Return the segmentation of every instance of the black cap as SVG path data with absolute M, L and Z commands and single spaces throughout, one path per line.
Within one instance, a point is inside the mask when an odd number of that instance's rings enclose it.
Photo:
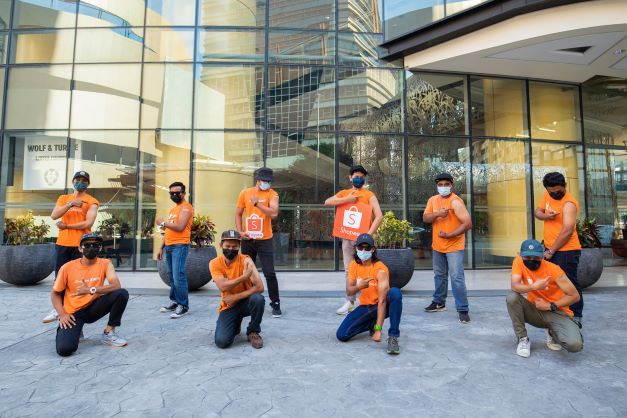
M 365 233 L 359 235 L 356 241 L 356 246 L 358 246 L 362 244 L 367 244 L 371 246 L 375 246 L 375 242 L 373 237 L 369 234 Z
M 234 240 L 241 241 L 241 236 L 239 232 L 235 230 L 227 230 L 222 233 L 221 237 L 221 241 L 228 240 Z
M 453 178 L 450 173 L 444 172 L 439 174 L 438 174 L 435 179 L 435 181 L 436 183 L 442 180 L 447 180 L 453 183 Z
M 88 182 L 90 182 L 90 178 L 89 173 L 88 173 L 85 171 L 79 171 L 75 173 L 72 179 L 73 180 L 77 178 L 78 177 L 82 177 L 86 178 Z
M 254 173 L 254 179 L 257 180 L 272 182 L 273 180 L 273 170 L 269 168 L 265 167 L 264 167 L 257 169 Z
M 80 243 L 81 247 L 82 245 L 85 241 L 95 241 L 101 244 L 102 244 L 103 240 L 103 238 L 99 235 L 95 233 L 87 233 L 82 236 L 80 240 Z
M 364 175 L 368 175 L 368 173 L 365 168 L 361 165 L 355 165 L 351 166 L 349 173 L 351 176 L 356 172 L 360 172 L 364 174 Z

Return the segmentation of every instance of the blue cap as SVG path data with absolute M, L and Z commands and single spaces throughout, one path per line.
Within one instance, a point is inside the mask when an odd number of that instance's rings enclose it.
M 356 246 L 358 246 L 362 244 L 367 244 L 371 246 L 375 246 L 375 243 L 373 238 L 372 235 L 365 233 L 358 235 L 356 242 Z
M 532 239 L 528 239 L 522 242 L 520 253 L 521 256 L 526 256 L 543 257 L 544 253 L 544 247 L 539 241 Z

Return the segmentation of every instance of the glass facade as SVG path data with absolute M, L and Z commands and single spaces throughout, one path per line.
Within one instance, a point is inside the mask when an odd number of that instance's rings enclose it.
M 541 236 L 543 226 L 532 218 L 533 207 L 543 191 L 541 179 L 548 170 L 565 173 L 570 191 L 580 199 L 582 213 L 596 217 L 601 225 L 607 263 L 622 262 L 611 250 L 612 241 L 627 238 L 627 129 L 624 116 L 627 111 L 626 80 L 602 78 L 578 85 L 472 75 L 404 71 L 401 62 L 380 61 L 380 45 L 393 15 L 386 12 L 410 3 L 378 0 L 152 0 L 114 1 L 0 0 L 1 159 L 0 172 L 0 211 L 4 219 L 32 210 L 36 217 L 51 225 L 50 240 L 59 233 L 49 216 L 57 197 L 70 189 L 72 173 L 80 169 L 91 172 L 91 193 L 102 203 L 94 229 L 105 237 L 107 254 L 122 269 L 154 269 L 161 236 L 154 233 L 154 219 L 171 208 L 167 187 L 172 181 L 183 181 L 197 213 L 211 216 L 219 231 L 233 227 L 235 203 L 240 190 L 251 185 L 254 170 L 263 165 L 273 168 L 282 211 L 275 224 L 275 258 L 279 269 L 335 270 L 341 265 L 338 243 L 331 235 L 335 210 L 323 206 L 324 199 L 349 186 L 348 171 L 352 164 L 363 164 L 369 171 L 369 185 L 384 209 L 410 221 L 417 268 L 431 268 L 431 229 L 421 221 L 427 199 L 435 193 L 433 179 L 436 173 L 449 170 L 456 178 L 456 190 L 473 214 L 473 228 L 467 235 L 466 265 L 470 268 L 508 267 L 519 243 L 530 235 Z M 419 2 L 421 6 L 448 15 L 478 2 L 448 0 Z

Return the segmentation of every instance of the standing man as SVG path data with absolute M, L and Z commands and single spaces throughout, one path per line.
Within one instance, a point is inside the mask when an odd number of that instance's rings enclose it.
M 60 269 L 65 263 L 82 257 L 79 247 L 81 237 L 85 234 L 90 233 L 98 212 L 99 202 L 86 192 L 90 182 L 90 175 L 84 171 L 79 171 L 74 174 L 72 181 L 75 192 L 71 194 L 61 195 L 58 199 L 50 217 L 56 221 L 59 232 L 55 247 L 56 254 L 55 267 L 55 278 L 57 277 Z M 42 319 L 44 323 L 52 322 L 58 319 L 57 311 L 54 309 Z
M 511 290 L 506 299 L 507 307 L 515 333 L 518 339 L 517 354 L 525 358 L 530 356 L 530 343 L 525 325 L 527 323 L 539 328 L 547 329 L 547 345 L 550 350 L 559 351 L 562 347 L 569 352 L 577 352 L 583 349 L 583 338 L 576 322 L 572 319 L 573 313 L 569 307 L 580 299 L 576 289 L 560 267 L 543 259 L 544 248 L 540 242 L 531 239 L 523 242 L 521 246 L 520 256 L 515 258 L 512 266 L 511 283 Z
M 188 313 L 189 308 L 188 291 L 188 283 L 185 272 L 186 261 L 191 242 L 191 226 L 193 218 L 193 207 L 185 200 L 186 190 L 185 185 L 180 182 L 174 182 L 169 187 L 170 198 L 176 205 L 170 210 L 167 222 L 162 218 L 156 218 L 156 224 L 165 230 L 165 237 L 158 257 L 159 261 L 163 258 L 164 252 L 167 271 L 170 283 L 170 303 L 160 309 L 160 312 L 172 312 L 170 316 L 173 319 L 179 318 Z
M 348 178 L 352 185 L 352 188 L 341 190 L 335 195 L 326 199 L 324 206 L 339 206 L 348 203 L 361 203 L 371 206 L 374 216 L 372 219 L 370 227 L 367 233 L 374 236 L 383 219 L 383 215 L 377 198 L 374 193 L 364 187 L 368 173 L 364 167 L 360 165 L 353 165 L 350 169 Z M 343 261 L 345 272 L 348 278 L 349 266 L 353 260 L 356 242 L 348 239 L 342 238 L 342 247 Z M 352 311 L 355 307 L 356 294 L 350 295 L 347 292 L 345 303 L 335 311 L 339 315 L 345 315 Z
M 272 239 L 272 220 L 277 218 L 279 211 L 279 198 L 277 192 L 270 187 L 273 180 L 273 169 L 264 167 L 256 170 L 254 174 L 255 186 L 244 189 L 240 192 L 235 213 L 235 225 L 242 238 L 241 252 L 251 258 L 254 264 L 258 254 L 261 261 L 263 273 L 266 279 L 273 318 L 279 318 L 282 314 L 280 306 L 279 288 L 274 266 L 274 259 Z M 242 214 L 244 218 L 244 224 L 242 220 Z
M 453 177 L 447 172 L 438 175 L 435 180 L 437 187 L 438 194 L 429 199 L 423 215 L 423 222 L 433 224 L 432 231 L 432 252 L 435 288 L 432 303 L 424 310 L 429 313 L 446 311 L 445 305 L 448 289 L 448 276 L 450 275 L 451 285 L 460 322 L 464 324 L 470 323 L 469 310 L 463 265 L 464 261 L 465 232 L 472 228 L 471 218 L 461 198 L 453 192 Z
M 223 255 L 211 260 L 209 267 L 214 282 L 221 292 L 222 298 L 218 309 L 219 315 L 216 326 L 215 335 L 215 344 L 220 348 L 230 347 L 236 335 L 240 334 L 242 319 L 247 316 L 251 317 L 247 330 L 247 339 L 255 349 L 263 348 L 263 341 L 260 334 L 265 301 L 262 295 L 264 288 L 255 265 L 249 256 L 240 254 L 241 236 L 239 232 L 232 230 L 228 230 L 222 233 L 221 244 Z
M 544 258 L 561 267 L 576 288 L 580 296 L 579 300 L 570 307 L 573 312 L 575 320 L 581 328 L 584 303 L 582 293 L 582 288 L 578 281 L 577 272 L 581 251 L 581 247 L 576 230 L 576 224 L 579 208 L 578 202 L 566 189 L 565 177 L 560 172 L 550 172 L 543 177 L 543 184 L 546 190 L 541 201 L 535 211 L 535 217 L 544 222 L 544 244 L 546 249 L 544 254 Z
M 79 242 L 82 258 L 71 261 L 63 265 L 55 282 L 51 294 L 52 303 L 59 316 L 59 325 L 56 335 L 56 351 L 61 357 L 69 356 L 77 350 L 82 333 L 82 329 L 85 323 L 93 323 L 109 313 L 109 318 L 101 338 L 103 344 L 119 347 L 126 346 L 128 342 L 114 331 L 121 323 L 121 319 L 126 307 L 129 297 L 127 290 L 123 289 L 110 260 L 96 257 L 102 249 L 102 239 L 98 234 L 84 234 Z

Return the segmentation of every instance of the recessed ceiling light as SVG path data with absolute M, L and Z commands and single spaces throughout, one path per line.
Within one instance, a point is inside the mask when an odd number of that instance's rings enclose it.
M 626 50 L 624 49 L 617 49 L 612 53 L 615 55 L 619 56 L 626 52 Z

